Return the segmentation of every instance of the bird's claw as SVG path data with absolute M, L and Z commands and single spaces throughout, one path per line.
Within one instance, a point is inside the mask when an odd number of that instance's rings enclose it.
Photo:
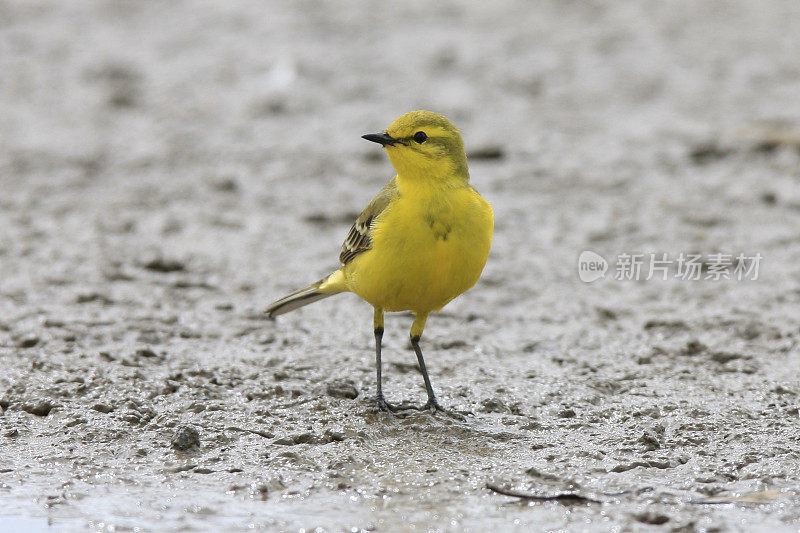
M 431 398 L 425 405 L 420 408 L 421 411 L 429 411 L 433 414 L 439 412 L 447 416 L 455 419 L 461 421 L 465 421 L 466 417 L 463 415 L 454 411 L 448 410 L 441 406 L 435 398 Z
M 421 410 L 420 408 L 415 406 L 409 402 L 404 402 L 400 404 L 391 404 L 382 396 L 378 396 L 371 399 L 376 403 L 376 404 L 380 411 L 386 412 L 395 416 L 403 418 L 409 415 L 408 411 L 413 410 Z M 439 409 L 443 410 L 440 406 Z
M 426 404 L 424 404 L 419 410 L 429 410 L 433 412 L 441 411 L 444 412 L 445 410 L 438 402 L 435 398 L 433 398 L 428 400 Z
M 397 405 L 388 403 L 385 398 L 381 395 L 374 398 L 373 399 L 377 405 L 380 410 L 388 413 L 397 414 L 408 410 L 412 408 L 407 402 Z
M 428 411 L 432 414 L 441 413 L 447 416 L 460 421 L 465 421 L 466 419 L 462 414 L 446 409 L 440 405 L 436 399 L 428 400 L 428 402 L 421 407 L 415 406 L 407 402 L 398 405 L 390 404 L 382 395 L 372 398 L 380 411 L 389 413 L 395 416 L 404 417 L 408 416 L 407 411 L 411 410 L 422 411 Z
M 397 410 L 397 407 L 390 403 L 386 401 L 384 397 L 381 395 L 375 398 L 374 401 L 376 402 L 377 406 L 381 411 L 393 413 Z

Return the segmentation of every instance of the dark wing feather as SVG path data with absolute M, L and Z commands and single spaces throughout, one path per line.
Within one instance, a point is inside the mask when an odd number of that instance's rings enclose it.
M 393 179 L 378 193 L 362 212 L 351 228 L 342 246 L 339 259 L 342 265 L 347 264 L 353 257 L 372 248 L 371 234 L 372 224 L 376 220 L 386 207 L 398 193 L 395 180 Z

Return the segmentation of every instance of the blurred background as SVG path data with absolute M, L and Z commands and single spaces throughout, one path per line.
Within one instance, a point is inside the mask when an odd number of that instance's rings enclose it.
M 246 525 L 293 528 L 315 525 L 493 527 L 516 518 L 524 525 L 631 524 L 720 527 L 749 520 L 779 528 L 800 521 L 796 506 L 719 514 L 686 502 L 714 493 L 773 489 L 790 494 L 800 477 L 796 462 L 798 303 L 800 299 L 800 4 L 796 0 L 631 2 L 518 1 L 474 2 L 53 1 L 0 0 L 0 326 L 2 457 L 16 457 L 0 476 L 10 514 L 132 526 L 195 527 Z M 463 131 L 474 185 L 495 206 L 496 232 L 492 254 L 480 284 L 431 320 L 425 337 L 433 381 L 445 403 L 473 413 L 483 432 L 457 431 L 428 419 L 414 420 L 420 455 L 408 450 L 408 429 L 377 418 L 366 400 L 373 383 L 370 308 L 353 297 L 340 296 L 269 323 L 259 314 L 268 302 L 335 269 L 341 241 L 360 210 L 394 173 L 382 152 L 360 137 L 419 107 L 443 113 Z M 586 249 L 610 259 L 621 253 L 762 253 L 759 282 L 620 282 L 607 278 L 588 286 L 576 278 L 577 256 Z M 653 488 L 656 512 L 640 514 L 645 497 L 610 509 L 571 513 L 564 507 L 510 511 L 488 498 L 482 486 L 492 474 L 518 486 L 567 479 L 604 492 Z M 410 317 L 401 314 L 387 323 L 387 395 L 390 401 L 421 399 L 421 384 L 405 342 Z M 170 436 L 183 423 L 199 428 L 200 446 L 192 456 L 176 455 Z M 366 452 L 371 448 L 399 461 L 392 470 Z M 388 485 L 396 488 L 391 505 L 376 508 Z M 228 429 L 232 423 L 288 442 Z M 135 512 L 126 503 L 131 493 L 140 500 Z M 98 469 L 117 477 L 95 482 Z
M 796 186 L 800 75 L 800 37 L 793 27 L 800 9 L 795 2 L 566 3 L 562 2 L 437 3 L 421 2 L 380 3 L 268 2 L 5 2 L 0 3 L 3 119 L 0 124 L 3 225 L 10 231 L 38 207 L 47 216 L 21 225 L 34 233 L 38 223 L 55 227 L 35 240 L 34 252 L 49 256 L 50 268 L 74 269 L 53 257 L 47 242 L 81 241 L 81 254 L 101 261 L 149 247 L 202 256 L 209 240 L 219 247 L 204 261 L 235 261 L 235 275 L 264 287 L 264 273 L 279 268 L 288 244 L 297 245 L 297 218 L 339 217 L 333 241 L 392 172 L 382 157 L 359 136 L 382 128 L 405 111 L 422 107 L 446 114 L 462 129 L 473 159 L 475 186 L 524 193 L 511 196 L 514 204 L 498 211 L 498 224 L 520 225 L 513 209 L 550 211 L 525 215 L 547 236 L 516 232 L 527 257 L 559 239 L 557 218 L 590 216 L 588 232 L 605 232 L 621 209 L 638 224 L 672 201 L 703 219 L 719 218 L 725 206 L 709 204 L 697 188 L 713 189 L 715 198 L 745 195 L 800 204 Z M 602 187 L 633 195 L 604 206 L 577 205 L 559 214 L 543 198 L 543 181 L 564 189 Z M 753 220 L 723 228 L 726 244 L 747 246 Z M 722 162 L 697 179 L 696 166 Z M 751 164 L 743 168 L 739 152 L 747 150 Z M 335 244 L 320 251 L 333 261 Z M 638 230 L 624 227 L 629 239 Z M 672 215 L 661 223 L 676 224 Z

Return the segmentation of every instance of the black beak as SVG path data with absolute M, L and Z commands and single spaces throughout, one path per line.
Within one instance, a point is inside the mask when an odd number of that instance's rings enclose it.
M 363 135 L 362 138 L 374 142 L 378 143 L 384 146 L 388 145 L 392 146 L 398 142 L 398 140 L 392 137 L 384 132 L 385 133 L 369 134 Z

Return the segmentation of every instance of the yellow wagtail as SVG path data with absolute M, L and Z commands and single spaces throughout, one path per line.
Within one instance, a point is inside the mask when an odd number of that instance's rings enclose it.
M 410 311 L 416 316 L 409 333 L 429 398 L 423 409 L 442 410 L 434 394 L 419 343 L 428 316 L 474 285 L 478 280 L 487 260 L 492 240 L 494 222 L 491 207 L 468 182 L 469 178 L 467 163 L 460 132 L 445 116 L 427 111 L 412 111 L 398 118 L 382 133 L 363 135 L 364 139 L 382 144 L 397 174 L 371 201 L 356 220 L 342 246 L 340 257 L 341 267 L 330 275 L 271 304 L 266 311 L 271 318 L 341 292 L 353 292 L 373 306 L 377 375 L 377 404 L 381 410 L 396 411 L 383 397 L 381 373 L 381 345 L 384 328 L 384 312 Z

